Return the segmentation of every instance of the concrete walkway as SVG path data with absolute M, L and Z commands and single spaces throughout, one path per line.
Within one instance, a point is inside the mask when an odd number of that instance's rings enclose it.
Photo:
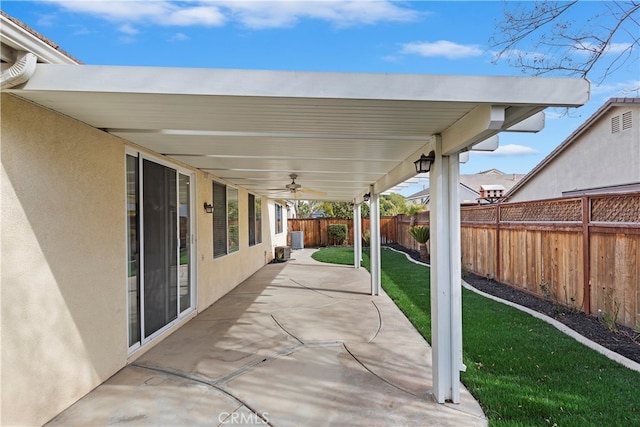
M 435 404 L 430 393 L 432 383 L 431 348 L 386 295 L 370 297 L 370 276 L 366 270 L 318 263 L 310 258 L 313 249 L 293 251 L 292 260 L 285 263 L 267 265 L 205 311 L 51 421 L 49 425 L 156 425 L 160 426 L 231 425 L 313 426 L 486 426 L 487 422 L 479 405 L 464 388 L 461 393 L 462 404 Z

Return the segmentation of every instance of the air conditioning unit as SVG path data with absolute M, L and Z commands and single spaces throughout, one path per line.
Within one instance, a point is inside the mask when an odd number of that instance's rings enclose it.
M 284 261 L 290 259 L 291 255 L 291 248 L 288 246 L 279 246 L 275 248 L 275 259 L 280 261 Z
M 304 248 L 304 236 L 303 231 L 291 231 L 291 248 L 295 250 Z

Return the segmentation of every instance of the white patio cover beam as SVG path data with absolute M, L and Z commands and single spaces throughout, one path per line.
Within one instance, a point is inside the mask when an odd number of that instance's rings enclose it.
M 354 265 L 355 269 L 360 269 L 361 265 L 362 255 L 362 233 L 361 210 L 361 203 L 354 203 L 353 208 L 353 232 L 354 258 Z
M 371 295 L 376 296 L 380 294 L 381 280 L 381 270 L 380 229 L 380 199 L 379 194 L 374 192 L 374 186 L 371 186 L 370 207 L 370 263 L 371 285 Z
M 522 132 L 533 133 L 541 131 L 545 126 L 546 116 L 544 112 L 540 112 L 510 127 L 505 130 L 507 132 Z
M 471 147 L 470 151 L 492 151 L 496 150 L 499 146 L 499 135 L 495 135 L 481 142 L 476 144 Z
M 380 193 L 384 192 L 390 188 L 394 187 L 407 180 L 416 176 L 415 164 L 414 163 L 423 153 L 427 154 L 434 148 L 433 138 L 429 136 L 427 143 L 416 151 L 406 159 L 395 167 L 373 185 L 374 191 Z
M 477 107 L 449 128 L 442 132 L 442 155 L 449 155 L 458 153 L 497 134 L 503 126 L 505 119 L 505 108 L 502 106 L 482 105 Z

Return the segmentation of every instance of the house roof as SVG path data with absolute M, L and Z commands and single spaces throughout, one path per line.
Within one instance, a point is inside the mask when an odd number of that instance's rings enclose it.
M 475 192 L 479 198 L 481 187 L 485 187 L 493 185 L 502 186 L 506 191 L 516 185 L 518 181 L 525 176 L 522 174 L 511 174 L 505 173 L 496 169 L 492 169 L 480 172 L 476 174 L 460 174 L 460 183 L 474 192 Z M 422 198 L 430 193 L 428 188 L 407 197 L 409 200 Z
M 589 99 L 589 82 L 582 79 L 481 76 L 414 75 L 139 67 L 39 64 L 29 81 L 6 91 L 209 173 L 229 183 L 272 198 L 292 197 L 285 185 L 291 182 L 290 173 L 298 174 L 295 182 L 314 192 L 303 193 L 302 198 L 326 200 L 358 201 L 372 188 L 379 194 L 415 175 L 413 160 L 433 149 L 444 155 L 455 154 L 510 128 L 551 106 L 580 106 Z
M 490 191 L 499 190 L 505 190 L 505 187 L 502 185 L 481 185 L 480 188 L 482 190 Z
M 45 63 L 61 63 L 80 64 L 81 62 L 62 49 L 61 47 L 51 40 L 33 29 L 21 21 L 11 16 L 0 10 L 0 21 L 2 28 L 2 62 L 13 62 L 16 51 L 27 51 L 35 54 L 38 58 L 38 62 Z
M 603 105 L 561 143 L 505 194 L 505 200 L 512 196 L 530 181 L 534 177 L 547 165 L 559 156 L 587 130 L 592 126 L 604 115 L 612 108 L 627 105 L 640 105 L 640 98 L 611 98 Z

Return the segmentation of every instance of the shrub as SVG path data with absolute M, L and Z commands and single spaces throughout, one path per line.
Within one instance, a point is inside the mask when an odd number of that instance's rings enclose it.
M 329 238 L 333 240 L 338 242 L 339 244 L 343 244 L 347 239 L 347 233 L 348 229 L 346 224 L 328 224 L 328 232 Z
M 362 241 L 363 239 L 364 246 L 370 246 L 370 239 L 371 237 L 370 230 L 365 230 L 362 236 Z
M 427 226 L 415 226 L 408 230 L 409 234 L 420 244 L 425 244 L 430 238 L 430 228 Z

